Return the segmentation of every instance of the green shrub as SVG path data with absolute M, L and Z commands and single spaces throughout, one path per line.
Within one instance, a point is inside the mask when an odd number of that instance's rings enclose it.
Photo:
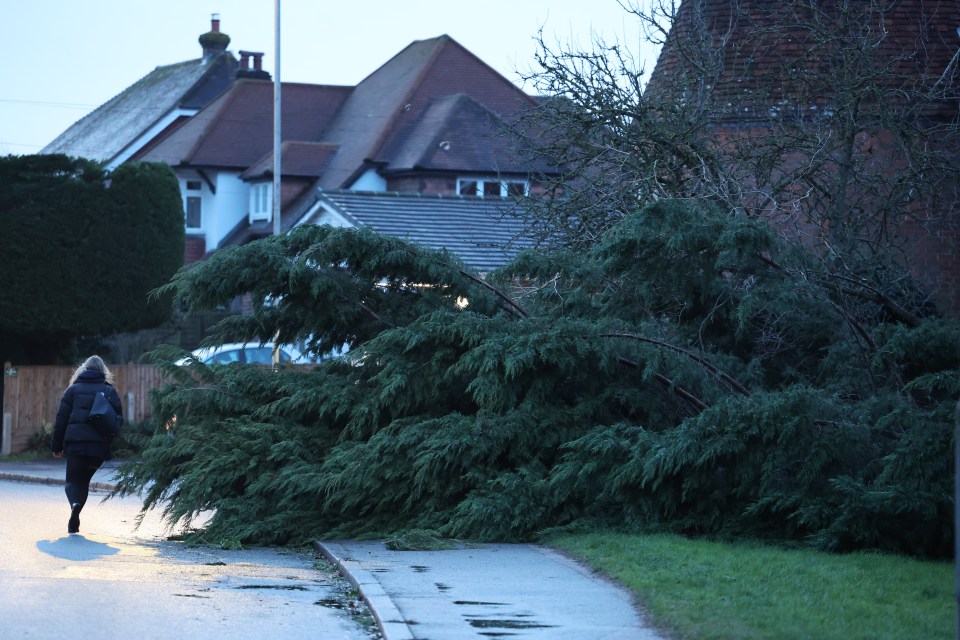
M 49 422 L 44 422 L 34 434 L 30 438 L 28 442 L 27 449 L 27 453 L 44 454 L 50 454 L 50 450 L 53 430 L 53 424 Z

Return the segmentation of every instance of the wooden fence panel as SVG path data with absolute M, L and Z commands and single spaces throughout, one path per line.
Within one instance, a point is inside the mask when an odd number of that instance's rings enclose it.
M 31 438 L 40 431 L 45 423 L 53 423 L 63 392 L 68 385 L 75 368 L 60 366 L 33 366 L 13 367 L 7 362 L 4 367 L 5 380 L 4 385 L 3 414 L 9 414 L 10 438 L 9 446 L 4 442 L 3 451 L 17 454 L 27 449 Z M 116 386 L 123 402 L 124 416 L 127 421 L 139 422 L 150 416 L 149 389 L 161 386 L 163 379 L 158 369 L 150 365 L 128 364 L 111 366 Z

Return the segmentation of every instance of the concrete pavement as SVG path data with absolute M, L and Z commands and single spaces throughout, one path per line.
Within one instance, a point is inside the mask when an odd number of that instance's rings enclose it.
M 66 534 L 68 506 L 61 486 L 0 481 L 0 637 L 4 640 L 232 640 L 242 639 L 322 640 L 372 640 L 373 619 L 334 567 L 318 565 L 315 553 L 301 549 L 271 548 L 228 550 L 215 547 L 196 547 L 169 540 L 170 532 L 156 510 L 139 520 L 140 501 L 135 497 L 117 498 L 101 503 L 102 493 L 93 494 L 81 517 L 81 534 Z
M 7 480 L 45 484 L 64 485 L 66 463 L 65 459 L 54 459 L 51 454 L 50 460 L 14 462 L 4 460 L 0 457 L 0 480 Z M 119 462 L 112 460 L 107 462 L 95 473 L 91 482 L 91 490 L 98 491 L 110 491 L 114 488 L 115 478 L 115 470 Z
M 316 541 L 316 548 L 339 568 L 368 604 L 386 640 L 455 640 L 514 636 L 532 639 L 569 640 L 660 640 L 664 638 L 645 620 L 626 590 L 596 574 L 584 566 L 552 550 L 532 544 L 479 544 L 448 551 L 389 551 L 381 541 Z M 53 459 L 39 462 L 11 462 L 0 460 L 0 480 L 63 485 L 65 462 Z M 111 462 L 95 474 L 91 488 L 100 491 L 112 490 L 116 464 Z
M 663 637 L 648 626 L 624 589 L 600 577 L 578 563 L 542 546 L 522 544 L 482 544 L 454 550 L 430 551 L 390 551 L 379 541 L 323 541 L 316 543 L 323 553 L 334 562 L 364 596 L 388 640 L 455 640 L 507 636 L 555 640 L 658 640 Z

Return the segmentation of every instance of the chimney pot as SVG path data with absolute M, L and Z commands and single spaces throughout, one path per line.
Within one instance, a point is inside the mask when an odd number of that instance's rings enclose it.
M 238 77 L 269 79 L 271 75 L 262 69 L 262 59 L 265 53 L 252 51 L 241 50 L 237 52 L 240 56 L 240 61 L 236 72 Z
M 213 13 L 211 21 L 211 31 L 201 35 L 199 38 L 199 42 L 202 48 L 204 60 L 209 60 L 225 51 L 231 40 L 228 35 L 220 32 L 219 27 L 219 14 Z

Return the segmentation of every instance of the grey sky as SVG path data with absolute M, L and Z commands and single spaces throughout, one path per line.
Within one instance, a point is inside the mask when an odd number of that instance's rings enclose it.
M 263 51 L 265 69 L 274 72 L 274 0 L 167 0 L 158 3 L 139 0 L 12 0 L 5 3 L 0 30 L 0 155 L 35 153 L 74 122 L 157 67 L 200 57 L 199 34 L 209 30 L 211 13 L 220 13 L 221 30 L 231 36 L 230 50 Z M 651 70 L 655 52 L 642 41 L 637 20 L 613 0 L 485 0 L 476 3 L 459 0 L 281 0 L 281 76 L 284 81 L 354 85 L 412 41 L 447 34 L 520 86 L 519 73 L 534 68 L 535 36 L 542 27 L 546 42 L 564 48 L 572 43 L 586 49 L 596 37 L 621 43 Z

